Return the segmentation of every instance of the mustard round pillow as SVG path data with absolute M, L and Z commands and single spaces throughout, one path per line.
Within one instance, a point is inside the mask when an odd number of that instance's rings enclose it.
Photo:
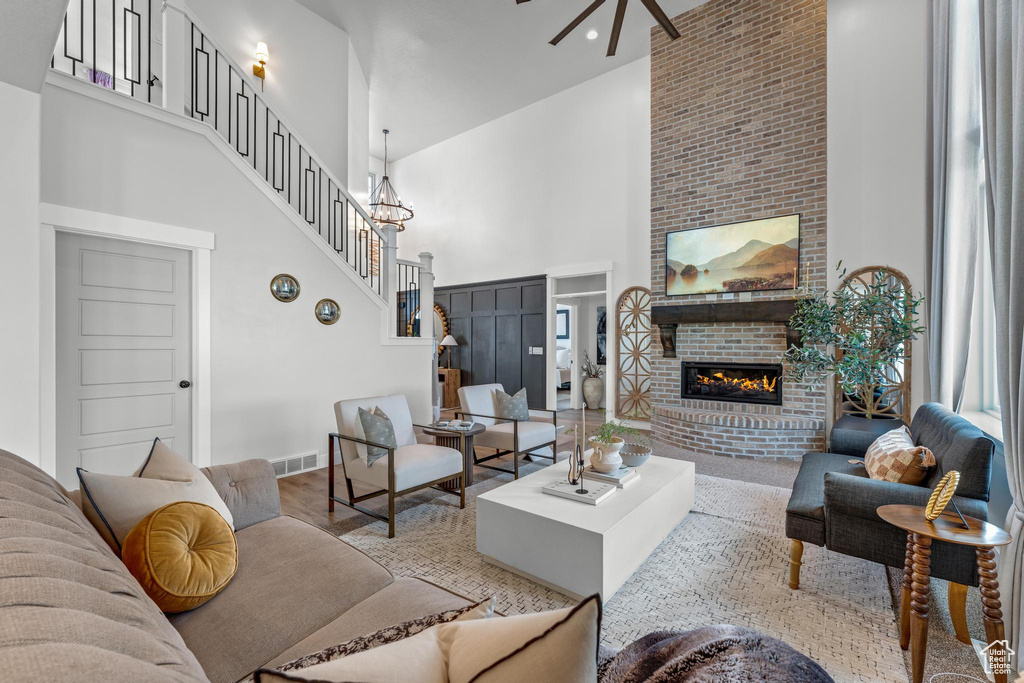
M 139 522 L 126 536 L 122 549 L 122 559 L 127 568 L 163 612 L 178 613 L 199 607 L 219 593 L 229 582 L 237 570 L 237 544 L 232 528 L 215 509 L 205 504 L 193 502 L 175 502 L 155 510 Z

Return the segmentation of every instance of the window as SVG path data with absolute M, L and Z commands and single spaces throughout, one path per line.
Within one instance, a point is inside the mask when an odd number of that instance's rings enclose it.
M 368 173 L 368 197 L 372 198 L 374 190 L 376 186 L 376 175 L 373 173 Z

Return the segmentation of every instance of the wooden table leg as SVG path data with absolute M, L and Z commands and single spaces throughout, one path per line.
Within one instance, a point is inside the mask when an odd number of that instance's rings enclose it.
M 1000 598 L 995 557 L 992 547 L 977 547 L 976 552 L 980 587 L 982 598 L 984 622 L 987 640 L 990 646 L 988 653 L 990 663 L 995 664 L 993 672 L 996 683 L 1007 683 L 1007 672 L 1004 664 L 1008 661 L 1003 643 L 995 644 L 999 641 L 1005 641 L 1004 625 L 1002 618 Z
M 932 539 L 916 534 L 913 538 L 914 542 L 914 553 L 912 571 L 910 627 L 910 646 L 912 661 L 912 683 L 922 683 L 926 656 L 930 583 L 930 559 Z
M 914 553 L 914 545 L 913 534 L 908 532 L 906 546 L 905 563 L 900 608 L 900 645 L 903 650 L 908 650 L 910 642 L 910 610 Z

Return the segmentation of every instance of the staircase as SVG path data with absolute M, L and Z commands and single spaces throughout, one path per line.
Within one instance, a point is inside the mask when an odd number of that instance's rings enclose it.
M 419 316 L 419 301 L 433 301 L 433 283 L 430 254 L 422 254 L 420 262 L 397 260 L 397 232 L 392 226 L 379 227 L 266 97 L 252 86 L 251 77 L 218 45 L 200 23 L 178 0 L 159 3 L 152 0 L 110 1 L 110 14 L 93 3 L 71 0 L 51 61 L 51 69 L 139 102 L 204 124 L 222 151 L 243 161 L 252 179 L 278 198 L 277 204 L 335 255 L 335 263 L 364 284 L 364 293 L 385 312 L 389 339 L 433 336 L 433 315 Z

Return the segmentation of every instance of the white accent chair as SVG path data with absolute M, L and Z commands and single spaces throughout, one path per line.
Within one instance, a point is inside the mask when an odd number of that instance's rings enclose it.
M 460 508 L 465 508 L 465 459 L 457 449 L 435 445 L 430 437 L 420 435 L 424 441 L 419 440 L 413 427 L 424 427 L 413 423 L 406 397 L 402 394 L 338 401 L 334 406 L 339 431 L 329 435 L 329 511 L 333 512 L 335 501 L 365 514 L 389 522 L 389 538 L 395 537 L 395 497 L 455 479 L 460 479 L 460 491 L 438 490 L 460 495 Z M 397 448 L 366 441 L 358 416 L 359 407 L 372 411 L 376 406 L 386 414 L 394 426 Z M 348 501 L 335 496 L 335 444 L 340 450 L 340 458 L 347 489 Z M 388 513 L 386 517 L 374 511 L 360 507 L 357 503 L 385 494 L 388 498 Z M 368 445 L 388 449 L 387 459 L 381 458 L 368 467 L 360 455 Z M 375 488 L 371 493 L 355 496 L 352 481 Z
M 521 455 L 529 455 L 556 460 L 555 447 L 559 430 L 557 423 L 557 412 L 553 410 L 531 411 L 550 413 L 552 417 L 551 422 L 510 420 L 497 417 L 496 390 L 504 391 L 503 385 L 497 383 L 462 387 L 458 390 L 460 409 L 455 415 L 460 418 L 472 417 L 474 422 L 485 426 L 486 431 L 476 436 L 474 445 L 495 448 L 496 454 L 479 459 L 473 454 L 474 465 L 498 471 L 513 473 L 517 480 L 519 475 L 519 459 Z M 480 464 L 510 453 L 513 454 L 513 470 Z

